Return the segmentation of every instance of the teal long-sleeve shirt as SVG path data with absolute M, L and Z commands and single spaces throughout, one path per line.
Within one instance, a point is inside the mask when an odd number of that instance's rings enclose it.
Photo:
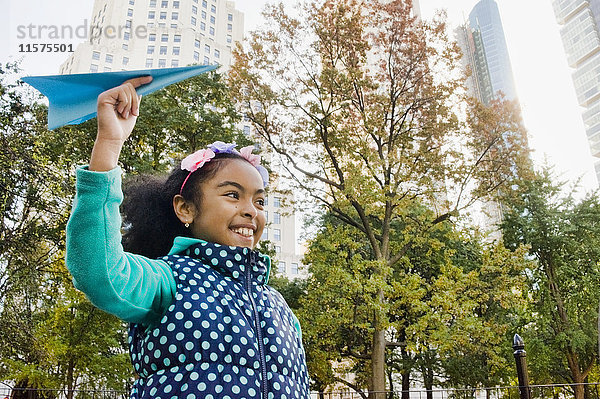
M 107 172 L 93 172 L 82 167 L 77 169 L 76 195 L 71 216 L 67 225 L 67 239 L 66 265 L 73 277 L 75 287 L 84 292 L 91 302 L 100 309 L 113 314 L 125 321 L 149 325 L 157 323 L 168 307 L 173 302 L 176 290 L 176 284 L 170 267 L 163 261 L 125 252 L 121 244 L 121 219 L 119 208 L 123 198 L 121 187 L 121 168 L 116 168 Z M 177 237 L 170 253 L 178 253 L 199 240 Z

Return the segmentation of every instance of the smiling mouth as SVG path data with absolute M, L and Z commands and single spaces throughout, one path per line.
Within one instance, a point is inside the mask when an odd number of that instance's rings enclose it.
M 250 238 L 253 237 L 254 233 L 255 232 L 251 229 L 247 228 L 233 228 L 235 229 L 231 229 L 234 233 L 238 234 L 246 238 Z

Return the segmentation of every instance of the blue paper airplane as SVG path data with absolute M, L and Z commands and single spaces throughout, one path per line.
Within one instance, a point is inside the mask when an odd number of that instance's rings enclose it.
M 49 103 L 48 116 L 48 128 L 52 130 L 68 124 L 79 124 L 96 116 L 97 108 L 97 98 L 100 93 L 117 86 L 129 79 L 142 76 L 152 76 L 153 80 L 148 84 L 138 87 L 136 92 L 141 95 L 149 94 L 164 87 L 203 73 L 216 69 L 219 65 L 201 65 L 184 67 L 112 72 L 42 76 L 29 76 L 21 79 L 35 88 L 48 98 Z

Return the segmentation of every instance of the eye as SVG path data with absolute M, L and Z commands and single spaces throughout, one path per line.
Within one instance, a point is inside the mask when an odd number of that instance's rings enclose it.
M 225 194 L 225 196 L 236 199 L 239 199 L 239 193 L 237 192 L 229 192 Z
M 257 203 L 260 207 L 264 207 L 265 205 L 265 200 L 263 199 L 259 199 L 256 201 Z

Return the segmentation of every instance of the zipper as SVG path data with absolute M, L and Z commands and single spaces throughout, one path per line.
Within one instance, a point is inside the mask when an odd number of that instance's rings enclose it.
M 261 386 L 263 399 L 267 399 L 268 397 L 267 375 L 265 350 L 260 323 L 259 315 L 256 304 L 254 301 L 252 294 L 251 273 L 253 268 L 257 263 L 256 257 L 257 257 L 256 253 L 250 251 L 250 264 L 246 271 L 246 287 L 254 315 L 255 321 L 256 332 L 258 340 L 258 344 L 260 363 L 260 369 L 262 377 L 262 382 Z

